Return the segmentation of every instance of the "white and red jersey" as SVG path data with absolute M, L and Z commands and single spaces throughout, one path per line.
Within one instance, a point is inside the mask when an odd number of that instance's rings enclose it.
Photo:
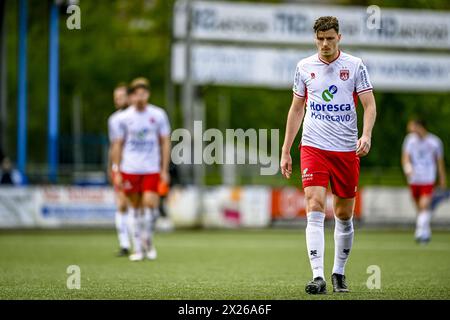
M 124 142 L 120 167 L 120 171 L 129 174 L 151 174 L 160 172 L 161 168 L 160 137 L 170 135 L 170 126 L 166 112 L 162 108 L 152 105 L 147 105 L 143 111 L 139 111 L 135 106 L 131 106 L 119 114 L 118 119 L 119 130 L 116 139 L 120 139 Z
M 124 111 L 126 109 L 121 109 L 117 110 L 109 116 L 108 121 L 108 133 L 109 141 L 112 142 L 117 139 L 119 131 L 119 122 L 118 120 L 120 113 Z
M 437 160 L 443 157 L 443 145 L 441 140 L 436 136 L 430 133 L 427 134 L 426 137 L 422 138 L 417 134 L 411 133 L 405 137 L 402 148 L 404 153 L 408 154 L 412 165 L 412 173 L 408 179 L 408 183 L 412 185 L 432 185 L 436 182 Z
M 302 145 L 310 146 L 329 151 L 355 151 L 358 137 L 356 108 L 358 95 L 373 90 L 366 67 L 361 59 L 339 51 L 337 58 L 331 62 L 327 62 L 321 59 L 317 53 L 302 60 L 297 64 L 293 89 L 295 96 L 306 98 L 306 112 L 303 124 Z

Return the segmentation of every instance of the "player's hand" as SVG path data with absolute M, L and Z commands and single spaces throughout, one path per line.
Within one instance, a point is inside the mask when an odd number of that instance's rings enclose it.
M 123 180 L 122 176 L 120 172 L 116 172 L 114 175 L 114 182 L 113 180 L 114 186 L 115 186 L 120 189 L 121 189 L 123 184 Z
M 408 179 L 412 176 L 413 172 L 413 168 L 411 164 L 411 163 L 407 162 L 409 163 L 405 163 L 403 167 L 403 170 L 406 177 Z
M 369 152 L 371 147 L 371 138 L 368 137 L 363 135 L 357 142 L 357 146 L 356 155 L 360 157 L 366 156 Z
M 290 153 L 282 153 L 281 157 L 280 166 L 282 175 L 286 178 L 289 179 L 292 173 L 292 159 Z
M 161 172 L 160 176 L 160 180 L 168 185 L 170 184 L 170 176 L 168 171 L 165 170 Z
M 114 182 L 112 176 L 112 171 L 110 167 L 108 165 L 107 171 L 107 175 L 108 181 L 110 184 L 114 184 Z

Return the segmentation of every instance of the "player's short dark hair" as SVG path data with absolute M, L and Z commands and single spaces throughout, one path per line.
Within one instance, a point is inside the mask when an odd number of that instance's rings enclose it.
M 148 91 L 150 91 L 150 84 L 149 80 L 143 77 L 137 77 L 139 78 L 135 78 L 130 84 L 129 88 L 129 92 L 132 93 L 139 88 L 142 88 Z
M 427 124 L 425 120 L 421 118 L 414 118 L 410 121 L 412 121 L 416 124 L 424 128 L 425 129 L 427 128 Z
M 126 82 L 119 82 L 114 88 L 114 90 L 120 89 L 125 88 L 123 89 L 128 89 L 128 86 Z
M 318 31 L 326 31 L 332 29 L 334 29 L 338 34 L 339 32 L 339 22 L 337 18 L 333 16 L 323 16 L 318 18 L 315 22 L 313 28 L 316 35 Z

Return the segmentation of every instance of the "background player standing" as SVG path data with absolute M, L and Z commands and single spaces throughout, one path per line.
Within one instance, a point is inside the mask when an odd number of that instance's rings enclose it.
M 280 164 L 282 173 L 286 178 L 290 178 L 292 171 L 291 147 L 304 117 L 301 147 L 301 159 L 302 181 L 305 193 L 307 217 L 306 239 L 308 254 L 314 278 L 307 284 L 305 289 L 308 294 L 326 293 L 326 283 L 324 279 L 324 224 L 327 186 L 330 182 L 333 195 L 333 206 L 335 217 L 335 253 L 332 280 L 334 292 L 348 292 L 344 274 L 344 268 L 352 247 L 354 230 L 352 219 L 359 176 L 359 157 L 367 155 L 371 146 L 371 137 L 376 115 L 376 106 L 367 70 L 361 59 L 342 52 L 337 48 L 341 37 L 337 18 L 329 16 L 317 18 L 314 25 L 315 41 L 318 53 L 302 60 L 297 65 L 293 89 L 294 93 L 293 100 L 288 114 L 285 137 Z M 356 95 L 360 97 L 364 110 L 364 124 L 362 136 L 358 139 L 356 104 Z
M 134 252 L 129 259 L 133 261 L 139 261 L 144 259 L 144 250 L 147 258 L 151 260 L 156 259 L 156 250 L 152 240 L 153 232 L 153 225 L 159 203 L 158 187 L 160 180 L 165 183 L 169 183 L 170 139 L 170 126 L 166 112 L 161 108 L 147 103 L 150 97 L 150 89 L 148 80 L 144 78 L 137 78 L 131 83 L 130 88 L 134 103 L 119 115 L 119 133 L 113 143 L 112 156 L 112 170 L 117 173 L 115 177 L 115 185 L 123 189 L 132 207 L 132 213 L 129 218 L 131 227 Z M 143 210 L 138 209 L 142 205 Z
M 119 248 L 118 256 L 128 256 L 130 249 L 130 245 L 128 215 L 128 208 L 126 196 L 120 188 L 114 187 L 117 210 L 115 216 L 115 224 L 119 242 L 120 250 Z M 119 131 L 118 118 L 121 112 L 127 108 L 129 103 L 127 88 L 127 84 L 118 84 L 113 92 L 114 105 L 116 110 L 108 119 L 108 133 L 110 141 L 108 171 L 108 176 L 113 183 L 115 179 L 115 174 L 112 170 L 111 151 L 112 147 L 112 143 L 117 137 Z
M 446 175 L 443 151 L 443 144 L 439 137 L 428 132 L 424 121 L 416 119 L 408 122 L 407 129 L 409 133 L 404 140 L 402 149 L 402 166 L 409 185 L 418 212 L 416 224 L 415 237 L 416 241 L 420 243 L 426 243 L 430 241 L 431 237 L 431 229 L 430 225 L 431 217 L 431 204 L 433 192 L 433 188 L 436 181 L 436 172 L 438 172 L 439 182 L 439 188 L 446 189 Z

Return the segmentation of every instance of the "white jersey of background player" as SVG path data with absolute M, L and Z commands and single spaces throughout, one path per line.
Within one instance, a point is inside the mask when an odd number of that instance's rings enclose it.
M 126 109 L 120 109 L 118 110 L 117 110 L 109 116 L 108 121 L 108 134 L 109 140 L 110 142 L 114 141 L 115 138 L 117 138 L 119 131 L 119 115 Z
M 116 173 L 115 185 L 124 192 L 131 205 L 133 212 L 130 216 L 134 254 L 130 255 L 131 261 L 140 261 L 146 257 L 151 260 L 156 259 L 156 249 L 153 242 L 153 226 L 158 214 L 159 199 L 158 188 L 160 183 L 169 183 L 170 141 L 170 128 L 168 119 L 164 110 L 148 103 L 150 96 L 150 86 L 148 80 L 144 78 L 137 78 L 130 84 L 130 91 L 134 104 L 118 116 L 119 128 L 117 135 L 114 139 L 112 153 L 113 169 Z M 141 206 L 143 210 L 138 210 Z
M 403 144 L 403 152 L 407 153 L 409 156 L 411 164 L 411 172 L 408 176 L 408 183 L 411 185 L 434 185 L 437 175 L 437 162 L 436 160 L 443 157 L 443 145 L 441 140 L 436 135 L 429 133 L 424 137 L 422 139 L 417 133 L 409 133 L 406 137 Z
M 409 133 L 404 140 L 402 154 L 402 165 L 418 212 L 416 224 L 415 237 L 416 241 L 420 243 L 426 243 L 430 241 L 431 237 L 431 205 L 437 173 L 439 177 L 439 185 L 442 189 L 446 189 L 446 176 L 442 141 L 436 136 L 428 132 L 423 120 L 411 120 L 408 124 L 408 128 Z
M 166 113 L 162 108 L 149 104 L 144 111 L 137 111 L 135 107 L 131 106 L 126 110 L 120 113 L 117 118 L 119 126 L 118 136 L 122 138 L 124 141 L 120 171 L 129 174 L 146 174 L 159 173 L 161 169 L 160 145 L 159 140 L 160 136 L 168 136 L 170 133 L 170 126 Z

